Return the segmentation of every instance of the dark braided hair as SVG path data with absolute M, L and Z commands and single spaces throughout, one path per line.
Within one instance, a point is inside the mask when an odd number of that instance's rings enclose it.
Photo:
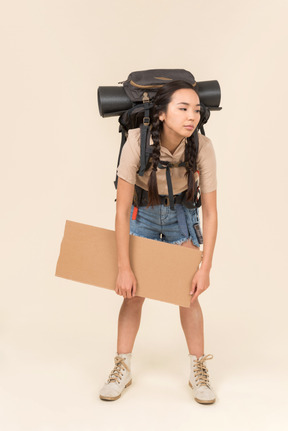
M 184 81 L 172 81 L 160 88 L 156 94 L 152 111 L 151 134 L 153 142 L 152 163 L 152 170 L 149 178 L 148 187 L 148 206 L 159 205 L 159 198 L 156 173 L 160 157 L 160 138 L 163 127 L 163 122 L 159 120 L 159 116 L 162 112 L 166 113 L 168 104 L 170 103 L 173 93 L 180 89 L 192 89 L 198 94 L 197 88 Z M 197 155 L 196 153 L 197 147 L 196 147 L 198 136 L 198 129 L 196 128 L 191 136 L 187 138 L 187 143 L 185 149 L 185 157 L 186 171 L 185 176 L 187 176 L 188 188 L 186 194 L 186 199 L 189 201 L 193 201 L 195 190 L 194 172 L 196 169 L 196 159 Z

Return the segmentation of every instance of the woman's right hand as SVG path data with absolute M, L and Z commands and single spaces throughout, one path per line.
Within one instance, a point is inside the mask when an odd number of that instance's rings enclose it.
M 135 296 L 136 290 L 136 279 L 132 270 L 127 268 L 128 269 L 119 269 L 117 278 L 115 291 L 118 295 L 122 295 L 125 298 L 131 298 Z

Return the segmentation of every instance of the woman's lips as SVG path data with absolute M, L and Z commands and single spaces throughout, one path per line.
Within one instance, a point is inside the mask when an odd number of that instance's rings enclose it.
M 194 126 L 183 126 L 189 130 L 193 130 L 194 128 Z

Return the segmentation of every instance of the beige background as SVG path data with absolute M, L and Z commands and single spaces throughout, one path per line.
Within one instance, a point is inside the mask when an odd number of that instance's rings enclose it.
M 1 250 L 1 379 L 1 426 L 5 431 L 104 430 L 187 430 L 191 429 L 252 430 L 268 430 L 285 426 L 284 402 L 287 397 L 287 244 L 287 57 L 287 1 L 254 0 L 235 2 L 224 0 L 200 2 L 184 0 L 136 1 L 58 0 L 14 0 L 1 3 Z M 133 368 L 134 384 L 114 403 L 99 401 L 98 392 L 112 368 L 116 345 L 118 311 L 122 301 L 114 292 L 57 278 L 54 274 L 66 219 L 110 229 L 114 228 L 115 206 L 114 178 L 120 140 L 116 118 L 104 119 L 99 116 L 95 92 L 100 85 L 114 85 L 126 79 L 130 71 L 150 68 L 184 68 L 191 71 L 199 81 L 217 79 L 222 89 L 221 112 L 212 114 L 205 132 L 213 141 L 217 158 L 219 228 L 210 280 L 212 285 L 200 298 L 205 320 L 205 354 L 212 353 L 215 358 L 207 363 L 218 400 L 212 407 L 196 404 L 188 384 L 188 352 L 180 324 L 178 308 L 172 305 L 149 300 L 144 304 L 141 327 L 134 347 Z

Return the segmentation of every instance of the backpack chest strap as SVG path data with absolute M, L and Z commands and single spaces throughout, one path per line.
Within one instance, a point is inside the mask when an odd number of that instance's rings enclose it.
M 166 169 L 166 177 L 168 189 L 168 193 L 170 205 L 171 210 L 175 210 L 173 194 L 173 190 L 171 178 L 170 168 L 185 166 L 186 164 L 185 162 L 173 163 L 159 160 L 158 164 L 158 168 L 162 169 Z

